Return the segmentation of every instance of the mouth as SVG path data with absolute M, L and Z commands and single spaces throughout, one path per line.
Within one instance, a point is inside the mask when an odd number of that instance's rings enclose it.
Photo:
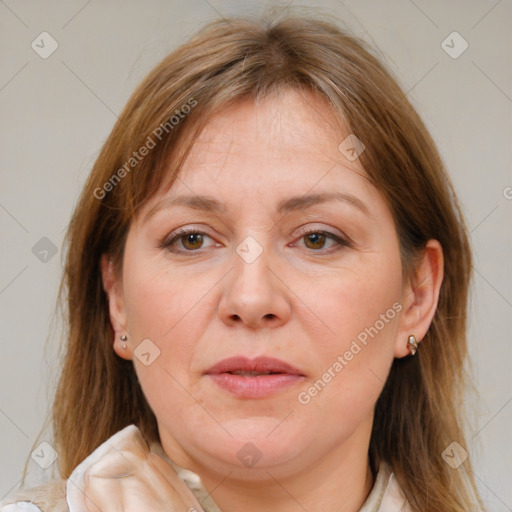
M 250 371 L 236 370 L 238 371 L 234 371 L 224 372 L 234 375 L 238 375 L 252 377 L 264 375 L 272 375 L 281 374 L 281 372 L 266 372 Z
M 237 356 L 222 360 L 205 372 L 205 375 L 215 382 L 222 389 L 239 398 L 265 398 L 276 394 L 295 385 L 304 380 L 305 376 L 299 369 L 286 362 L 273 358 L 264 356 L 252 359 L 241 356 Z

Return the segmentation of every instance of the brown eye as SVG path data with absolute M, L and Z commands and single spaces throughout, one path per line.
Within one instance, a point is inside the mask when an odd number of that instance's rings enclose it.
M 350 247 L 350 243 L 343 239 L 333 233 L 316 230 L 310 230 L 302 234 L 302 238 L 307 249 L 310 249 L 315 252 L 324 253 L 331 253 L 343 247 Z M 333 242 L 330 248 L 325 249 L 326 240 L 329 240 Z
M 319 233 L 316 232 L 305 235 L 304 238 L 307 247 L 313 249 L 321 249 L 324 247 L 325 243 L 327 237 L 322 233 Z M 308 245 L 309 242 L 312 245 Z
M 160 243 L 160 247 L 168 250 L 174 253 L 180 254 L 198 252 L 198 250 L 203 248 L 205 237 L 210 238 L 207 234 L 193 229 L 183 230 L 177 232 L 173 235 L 166 238 Z
M 189 233 L 178 238 L 181 239 L 183 247 L 191 250 L 198 249 L 202 245 L 203 239 L 203 235 L 199 233 Z

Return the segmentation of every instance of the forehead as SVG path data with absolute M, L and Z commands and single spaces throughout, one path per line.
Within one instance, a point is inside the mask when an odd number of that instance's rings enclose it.
M 300 91 L 289 89 L 261 99 L 257 103 L 251 98 L 244 99 L 223 109 L 209 121 L 196 141 L 189 159 L 196 164 L 220 154 L 254 153 L 260 158 L 267 156 L 277 158 L 284 156 L 294 158 L 294 153 L 290 151 L 300 149 L 302 154 L 307 152 L 327 154 L 331 145 L 336 145 L 340 135 L 339 121 L 335 118 L 326 101 L 311 91 Z
M 252 216 L 255 203 L 265 210 L 275 210 L 288 199 L 317 194 L 335 193 L 355 196 L 368 205 L 371 217 L 387 214 L 384 202 L 377 189 L 373 186 L 359 160 L 350 160 L 337 148 L 349 133 L 348 127 L 335 117 L 326 100 L 311 92 L 289 90 L 256 102 L 252 99 L 243 100 L 224 108 L 209 120 L 191 148 L 177 179 L 170 188 L 163 186 L 145 206 L 142 217 L 166 205 L 174 204 L 173 199 L 179 196 L 208 196 L 224 206 L 225 213 L 234 212 L 241 214 L 243 209 L 250 208 Z
M 352 174 L 368 182 L 366 173 L 359 160 L 351 161 L 337 148 L 349 134 L 349 129 L 336 117 L 325 99 L 310 91 L 298 91 L 289 89 L 256 102 L 252 99 L 246 99 L 223 109 L 208 122 L 192 147 L 183 168 L 178 182 L 173 185 L 174 191 L 184 182 L 201 188 L 211 183 L 228 183 L 232 186 L 269 185 L 302 182 L 305 186 L 322 180 L 324 185 L 336 187 L 343 175 Z

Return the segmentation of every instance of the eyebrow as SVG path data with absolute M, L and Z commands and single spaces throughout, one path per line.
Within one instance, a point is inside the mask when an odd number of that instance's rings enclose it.
M 279 214 L 289 213 L 288 212 L 306 209 L 312 206 L 328 202 L 339 201 L 347 203 L 355 207 L 370 217 L 372 216 L 367 206 L 358 198 L 352 194 L 336 192 L 322 192 L 324 193 L 310 194 L 290 197 L 279 202 L 276 209 Z M 144 223 L 157 212 L 162 209 L 174 206 L 184 206 L 193 209 L 217 213 L 226 213 L 226 206 L 213 197 L 204 195 L 181 195 L 179 196 L 165 198 L 158 202 L 144 217 Z

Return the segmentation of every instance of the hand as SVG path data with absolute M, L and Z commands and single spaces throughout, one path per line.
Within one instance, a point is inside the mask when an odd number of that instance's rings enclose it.
M 179 477 L 173 467 L 156 454 L 150 452 L 148 446 L 137 427 L 130 425 L 112 437 L 99 447 L 74 470 L 67 482 L 67 499 L 70 512 L 204 512 L 193 493 Z

